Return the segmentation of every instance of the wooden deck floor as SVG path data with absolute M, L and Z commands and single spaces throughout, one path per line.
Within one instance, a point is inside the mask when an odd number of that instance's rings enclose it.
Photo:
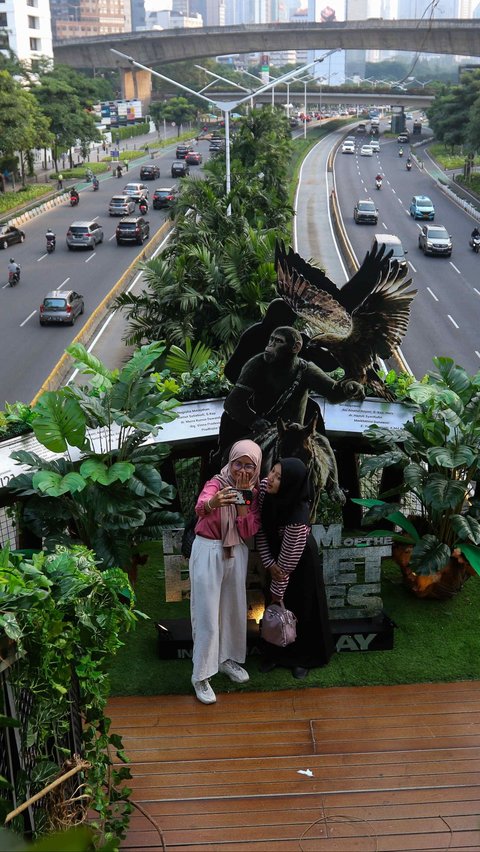
M 301 850 L 319 852 L 401 852 L 458 850 L 480 852 L 480 681 L 458 683 L 366 688 L 304 689 L 266 693 L 219 694 L 216 705 L 204 707 L 192 696 L 110 699 L 108 709 L 113 721 L 112 728 L 122 734 L 134 777 L 132 796 L 157 825 L 135 809 L 123 850 L 243 851 Z

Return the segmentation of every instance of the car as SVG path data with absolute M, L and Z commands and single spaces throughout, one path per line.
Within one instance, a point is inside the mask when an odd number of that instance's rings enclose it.
M 190 165 L 200 165 L 202 162 L 202 153 L 195 151 L 189 151 L 184 160 Z
M 210 145 L 209 146 L 209 152 L 212 153 L 218 153 L 221 149 L 222 151 L 222 143 L 219 141 L 211 141 Z
M 160 167 L 153 165 L 143 165 L 140 170 L 140 180 L 154 180 L 160 178 Z
M 130 196 L 136 203 L 143 197 L 148 198 L 149 194 L 148 188 L 142 183 L 128 183 L 123 189 L 123 194 Z
M 378 220 L 378 210 L 374 202 L 370 199 L 359 199 L 354 206 L 354 219 L 357 224 L 362 223 L 377 224 Z
M 66 242 L 69 250 L 76 248 L 87 248 L 94 249 L 97 244 L 103 242 L 104 236 L 103 228 L 93 219 L 88 221 L 76 221 L 72 223 L 67 232 L 66 237 Z
M 109 207 L 108 208 L 110 216 L 118 215 L 123 216 L 128 215 L 134 212 L 136 205 L 134 200 L 130 195 L 114 195 L 109 203 Z
M 369 144 L 372 149 L 373 152 L 376 153 L 380 151 L 380 145 L 378 140 L 374 139 L 372 139 Z
M 403 143 L 401 144 L 408 143 L 410 140 L 410 136 L 408 132 L 401 132 L 397 137 L 397 143 Z
M 40 306 L 39 321 L 42 326 L 49 324 L 67 324 L 73 326 L 78 315 L 84 314 L 84 297 L 73 290 L 54 290 L 47 293 Z
M 171 176 L 172 178 L 176 177 L 180 177 L 188 175 L 190 171 L 188 164 L 183 160 L 177 160 L 172 163 L 171 170 Z
M 192 146 L 191 145 L 183 144 L 179 144 L 176 148 L 176 158 L 179 159 L 185 159 L 186 155 L 191 151 L 193 150 Z
M 25 239 L 25 232 L 17 227 L 5 224 L 0 226 L 0 247 L 4 249 L 13 244 L 18 243 L 23 243 Z
M 425 254 L 451 257 L 452 251 L 452 241 L 450 236 L 445 227 L 441 225 L 423 225 L 420 232 L 418 242 L 419 250 L 420 248 Z
M 373 150 L 370 144 L 366 144 L 361 147 L 360 151 L 360 155 L 363 156 L 373 156 Z
M 117 245 L 128 243 L 136 243 L 141 245 L 145 239 L 149 239 L 150 229 L 149 221 L 140 216 L 130 216 L 122 219 L 118 224 L 116 230 L 116 239 Z
M 342 144 L 342 153 L 347 154 L 355 154 L 355 144 L 353 141 L 345 140 Z
M 412 198 L 409 209 L 410 215 L 415 219 L 420 219 L 434 221 L 435 209 L 429 197 L 421 195 L 417 195 Z
M 400 240 L 396 235 L 385 233 L 376 233 L 373 238 L 372 243 L 372 250 L 376 242 L 378 246 L 385 245 L 385 255 L 392 251 L 392 255 L 390 259 L 390 263 L 396 261 L 400 270 L 406 270 L 407 266 L 407 262 L 405 256 L 408 252 L 404 249 Z
M 169 187 L 157 188 L 154 192 L 152 198 L 152 204 L 154 209 L 159 209 L 172 206 L 178 197 L 178 191 L 176 186 Z
M 405 115 L 405 119 L 408 120 L 412 120 L 412 122 L 414 118 L 412 113 L 408 113 Z

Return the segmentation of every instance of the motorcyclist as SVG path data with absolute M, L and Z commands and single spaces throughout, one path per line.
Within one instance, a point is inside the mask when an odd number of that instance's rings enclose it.
M 92 180 L 92 184 L 95 191 L 96 190 L 99 188 L 99 181 L 97 177 L 95 175 Z
M 383 175 L 379 173 L 379 174 L 376 175 L 375 180 L 381 182 L 383 181 Z
M 400 147 L 398 153 L 399 157 L 402 157 L 404 152 L 403 153 L 403 149 L 404 148 Z
M 139 200 L 139 211 L 143 214 L 147 213 L 149 208 L 147 198 L 143 195 Z
M 70 198 L 71 200 L 75 199 L 78 204 L 79 201 L 79 194 L 76 188 L 74 187 L 73 186 L 70 190 Z
M 46 234 L 46 238 L 47 244 L 51 242 L 55 248 L 56 242 L 56 236 L 52 229 L 48 227 Z
M 410 156 L 408 156 L 406 162 L 406 166 L 407 170 L 410 170 L 412 166 L 412 162 Z
M 16 274 L 19 280 L 21 270 L 19 265 L 18 265 L 13 257 L 11 257 L 8 266 L 8 273 L 9 283 Z
M 86 172 L 86 181 L 88 182 L 92 180 L 94 176 L 94 174 L 91 169 L 87 169 Z
M 122 166 L 119 164 L 116 169 L 117 178 L 121 178 L 123 173 Z
M 480 238 L 480 231 L 478 227 L 476 226 L 475 226 L 471 233 L 471 240 L 475 239 Z

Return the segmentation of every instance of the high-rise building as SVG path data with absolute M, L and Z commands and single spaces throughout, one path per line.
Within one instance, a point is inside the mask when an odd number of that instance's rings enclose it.
M 341 50 L 330 56 L 322 63 L 316 65 L 311 69 L 311 73 L 315 76 L 323 79 L 327 85 L 339 85 L 343 83 L 345 79 L 345 51 Z M 324 22 L 341 21 L 345 20 L 345 0 L 335 0 L 334 5 L 330 5 L 326 0 L 308 0 L 308 20 L 314 22 Z M 311 62 L 316 59 L 320 58 L 325 52 L 324 50 L 309 50 L 307 56 L 307 62 Z M 333 0 L 329 1 L 333 4 Z
M 84 37 L 131 31 L 131 8 L 129 0 L 50 0 L 53 36 L 57 39 L 80 38 Z M 30 2 L 37 2 L 37 0 L 30 0 Z
M 51 20 L 49 0 L 1 0 L 0 5 L 0 30 L 4 31 L 0 35 L 0 50 L 4 52 L 9 49 L 20 59 L 29 63 L 43 56 L 53 58 Z
M 131 4 L 131 25 L 132 31 L 145 28 L 145 5 L 144 0 L 130 0 Z

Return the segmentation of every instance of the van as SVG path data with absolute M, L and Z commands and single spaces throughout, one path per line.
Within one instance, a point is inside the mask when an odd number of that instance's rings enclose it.
M 383 244 L 385 245 L 385 254 L 393 250 L 391 261 L 396 260 L 401 270 L 406 270 L 407 266 L 407 262 L 405 256 L 408 252 L 404 250 L 400 239 L 395 235 L 384 233 L 375 233 L 372 243 L 372 249 L 375 242 L 376 241 L 379 247 Z

